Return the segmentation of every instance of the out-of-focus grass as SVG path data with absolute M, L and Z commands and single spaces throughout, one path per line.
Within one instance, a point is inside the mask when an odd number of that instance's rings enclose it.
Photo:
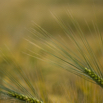
M 56 37 L 56 35 L 61 34 L 62 34 L 62 37 L 64 32 L 63 32 L 56 21 L 53 17 L 50 12 L 51 12 L 58 17 L 63 21 L 65 25 L 69 26 L 70 25 L 75 34 L 78 34 L 78 32 L 72 23 L 72 20 L 67 12 L 65 12 L 69 10 L 72 15 L 79 24 L 85 35 L 88 35 L 88 39 L 96 53 L 102 65 L 102 58 L 100 57 L 98 45 L 92 43 L 94 43 L 91 36 L 90 38 L 89 35 L 90 31 L 89 33 L 88 27 L 85 22 L 85 19 L 88 24 L 93 35 L 97 35 L 96 34 L 95 28 L 93 27 L 94 23 L 98 26 L 100 32 L 103 32 L 102 29 L 103 22 L 102 18 L 103 14 L 103 7 L 101 2 L 101 4 L 97 4 L 96 3 L 94 7 L 92 3 L 86 1 L 78 0 L 79 4 L 72 1 L 72 3 L 68 3 L 67 0 L 63 1 L 53 1 L 41 1 L 35 2 L 32 0 L 18 0 L 12 1 L 14 0 L 11 0 L 7 1 L 1 1 L 0 8 L 0 46 L 1 52 L 0 54 L 10 62 L 7 64 L 4 59 L 0 58 L 0 67 L 3 68 L 10 70 L 15 67 L 13 60 L 15 59 L 16 64 L 21 67 L 25 71 L 29 73 L 27 75 L 32 74 L 32 80 L 31 80 L 37 88 L 38 93 L 39 92 L 46 102 L 51 101 L 51 102 L 68 103 L 80 103 L 82 100 L 82 103 L 100 103 L 103 101 L 102 96 L 103 94 L 101 89 L 94 84 L 89 83 L 70 73 L 68 73 L 64 70 L 58 68 L 34 58 L 27 56 L 21 52 L 23 51 L 27 52 L 27 49 L 31 49 L 36 52 L 37 52 L 45 57 L 49 55 L 44 53 L 40 50 L 28 43 L 23 39 L 27 34 L 31 35 L 25 28 L 33 27 L 33 25 L 31 26 L 31 21 L 33 21 L 40 25 L 42 27 Z M 33 75 L 32 72 L 35 68 L 35 75 Z M 96 41 L 97 40 L 97 36 L 92 36 L 94 37 Z M 71 42 L 67 42 L 68 46 Z M 5 75 L 1 76 L 5 78 Z M 9 47 L 10 51 L 7 49 Z M 72 49 L 74 48 L 71 45 Z M 47 97 L 44 96 L 47 94 Z M 41 41 L 36 41 L 39 42 Z M 44 92 L 46 91 L 47 93 Z
M 102 24 L 103 20 L 101 19 L 103 14 L 103 9 L 102 5 L 96 4 L 95 3 L 95 7 L 93 6 L 94 4 L 87 4 L 83 3 L 75 4 L 77 3 L 72 4 L 68 3 L 65 3 L 61 5 L 56 5 L 54 1 L 54 4 L 46 4 L 48 3 L 41 1 L 43 2 L 35 2 L 31 0 L 32 1 L 19 1 L 21 0 L 16 1 L 10 0 L 12 1 L 2 1 L 0 5 L 0 34 L 3 35 L 10 35 L 14 37 L 13 39 L 17 38 L 20 39 L 21 35 L 25 34 L 23 27 L 27 28 L 31 25 L 31 21 L 33 21 L 40 25 L 41 26 L 45 29 L 50 32 L 56 33 L 61 33 L 60 29 L 56 22 L 52 16 L 50 12 L 51 12 L 56 15 L 62 19 L 71 26 L 74 31 L 75 31 L 74 27 L 72 27 L 71 21 L 69 17 L 67 16 L 66 11 L 71 9 L 71 13 L 75 18 L 75 20 L 79 22 L 82 28 L 86 33 L 87 30 L 88 32 L 87 27 L 84 22 L 84 18 L 87 21 L 89 26 L 93 29 L 92 22 L 93 21 L 97 24 L 100 30 L 102 30 Z M 14 36 L 17 35 L 19 36 Z

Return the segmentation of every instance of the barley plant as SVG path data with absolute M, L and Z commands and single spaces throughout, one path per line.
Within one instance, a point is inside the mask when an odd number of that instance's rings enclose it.
M 3 44 L 3 47 L 0 47 L 0 103 L 103 103 L 103 97 L 102 99 L 103 92 L 102 87 L 103 89 L 103 66 L 102 62 L 103 58 L 103 36 L 102 32 L 96 23 L 92 19 L 89 23 L 84 18 L 82 23 L 74 17 L 70 9 L 65 12 L 66 16 L 60 17 L 51 12 L 51 14 L 57 24 L 54 27 L 53 24 L 55 22 L 51 22 L 52 28 L 49 28 L 51 25 L 40 26 L 33 21 L 31 26 L 25 29 L 26 35 L 22 37 L 22 41 L 20 47 L 18 41 L 14 40 L 9 42 L 15 47 L 14 42 L 18 43 L 15 50 L 11 50 L 7 44 Z M 58 29 L 58 27 L 60 32 L 54 33 L 54 28 Z M 44 28 L 50 29 L 50 33 Z M 96 20 L 96 16 L 94 12 L 94 17 Z M 19 53 L 19 49 L 21 50 Z M 31 3 L 32 5 L 32 0 Z

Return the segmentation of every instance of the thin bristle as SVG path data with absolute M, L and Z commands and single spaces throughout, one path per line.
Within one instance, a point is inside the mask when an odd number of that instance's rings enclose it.
M 86 72 L 85 67 L 90 68 L 88 69 L 92 71 L 92 73 L 99 75 L 100 78 L 102 78 L 103 78 L 101 68 L 102 67 L 100 63 L 98 62 L 98 58 L 96 58 L 95 54 L 90 45 L 79 25 L 77 21 L 76 23 L 75 20 L 72 16 L 71 19 L 71 20 L 75 28 L 77 29 L 78 33 L 79 40 L 81 43 L 79 43 L 75 34 L 71 29 L 66 27 L 62 20 L 55 17 L 56 20 L 61 27 L 64 31 L 65 33 L 65 37 L 71 41 L 72 45 L 74 45 L 75 49 L 79 55 L 75 54 L 77 53 L 72 50 L 72 49 L 65 45 L 65 41 L 66 42 L 62 37 L 62 41 L 57 39 L 49 33 L 47 32 L 42 28 L 36 24 L 34 24 L 35 29 L 32 28 L 33 32 L 32 31 L 33 36 L 34 36 L 40 40 L 41 44 L 37 43 L 35 38 L 33 39 L 29 35 L 29 39 L 26 39 L 26 41 L 27 41 L 31 44 L 45 52 L 45 53 L 54 57 L 62 62 L 62 65 L 58 63 L 55 64 L 59 66 L 61 66 L 60 67 L 69 71 L 77 75 L 82 75 L 91 81 L 91 79 L 94 83 L 94 80 L 97 84 L 99 83 L 92 78 Z M 35 54 L 34 58 L 40 58 L 42 59 L 42 55 L 41 58 L 39 54 L 34 52 L 35 51 L 30 50 L 28 51 L 33 53 L 31 54 Z M 102 38 L 100 34 L 100 39 L 102 43 Z M 46 41 L 49 39 L 51 41 Z M 98 84 L 101 85 L 103 84 Z M 34 31 L 34 35 L 33 33 Z M 80 44 L 82 43 L 82 45 Z M 28 55 L 30 55 L 29 53 Z M 39 57 L 37 56 L 39 55 Z M 92 63 L 91 61 L 92 59 Z
M 8 69 L 4 68 L 3 67 L 1 64 L 0 70 L 0 74 L 3 74 L 1 75 L 0 76 L 0 96 L 2 93 L 5 97 L 7 94 L 7 96 L 17 100 L 23 101 L 27 103 L 44 103 L 41 100 L 40 96 L 37 93 L 32 83 L 28 80 L 28 76 L 27 75 L 25 71 L 24 73 L 24 70 L 18 65 L 17 64 L 15 61 L 11 61 L 14 66 L 14 70 L 13 68 L 9 68 L 11 69 L 10 73 Z M 10 65 L 10 63 L 9 63 L 7 58 L 6 55 L 5 56 L 2 52 L 2 57 L 5 63 L 5 64 Z M 24 85 L 24 82 L 26 87 L 24 87 L 23 83 Z M 33 92 L 29 92 L 30 89 Z M 3 75 L 4 77 L 1 76 Z M 36 99 L 37 98 L 39 99 Z

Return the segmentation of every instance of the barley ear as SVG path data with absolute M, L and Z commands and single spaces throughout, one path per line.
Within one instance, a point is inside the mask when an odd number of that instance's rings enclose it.
M 85 73 L 91 78 L 100 86 L 103 88 L 103 79 L 96 74 L 94 72 L 87 68 L 85 68 Z

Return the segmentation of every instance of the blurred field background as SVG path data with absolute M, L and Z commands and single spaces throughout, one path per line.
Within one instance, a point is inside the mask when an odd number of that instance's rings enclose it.
M 12 69 L 16 68 L 16 66 L 13 61 L 25 71 L 28 75 L 32 75 L 31 81 L 35 84 L 32 84 L 35 86 L 37 90 L 44 99 L 45 103 L 103 103 L 102 93 L 103 91 L 97 86 L 68 72 L 67 71 L 45 62 L 43 62 L 35 58 L 30 57 L 22 53 L 27 51 L 27 49 L 31 49 L 36 52 L 46 57 L 48 56 L 40 50 L 36 48 L 23 39 L 28 37 L 26 36 L 29 35 L 33 35 L 28 31 L 32 27 L 33 29 L 33 22 L 37 23 L 39 25 L 47 31 L 57 38 L 57 35 L 60 34 L 65 38 L 64 33 L 55 19 L 52 14 L 59 18 L 63 21 L 66 26 L 70 25 L 75 34 L 78 34 L 78 32 L 74 26 L 73 27 L 72 21 L 69 17 L 68 12 L 68 10 L 79 24 L 84 34 L 85 34 L 93 48 L 100 63 L 103 65 L 102 62 L 103 58 L 101 58 L 101 54 L 99 52 L 99 48 L 97 44 L 98 40 L 97 38 L 98 34 L 94 26 L 96 24 L 100 33 L 103 34 L 103 1 L 101 0 L 36 0 L 2 0 L 0 2 L 0 57 L 0 67 L 5 69 L 9 71 L 9 73 Z M 89 25 L 92 35 L 93 33 L 93 39 L 90 35 L 89 37 L 90 32 L 88 28 Z M 67 39 L 68 46 L 71 45 L 69 41 Z M 6 60 L 10 63 L 5 62 L 4 58 L 6 58 Z M 3 78 L 6 75 L 2 75 Z M 71 47 L 71 49 L 76 49 Z M 87 27 L 86 22 L 88 25 Z M 34 70 L 34 75 L 33 73 Z

